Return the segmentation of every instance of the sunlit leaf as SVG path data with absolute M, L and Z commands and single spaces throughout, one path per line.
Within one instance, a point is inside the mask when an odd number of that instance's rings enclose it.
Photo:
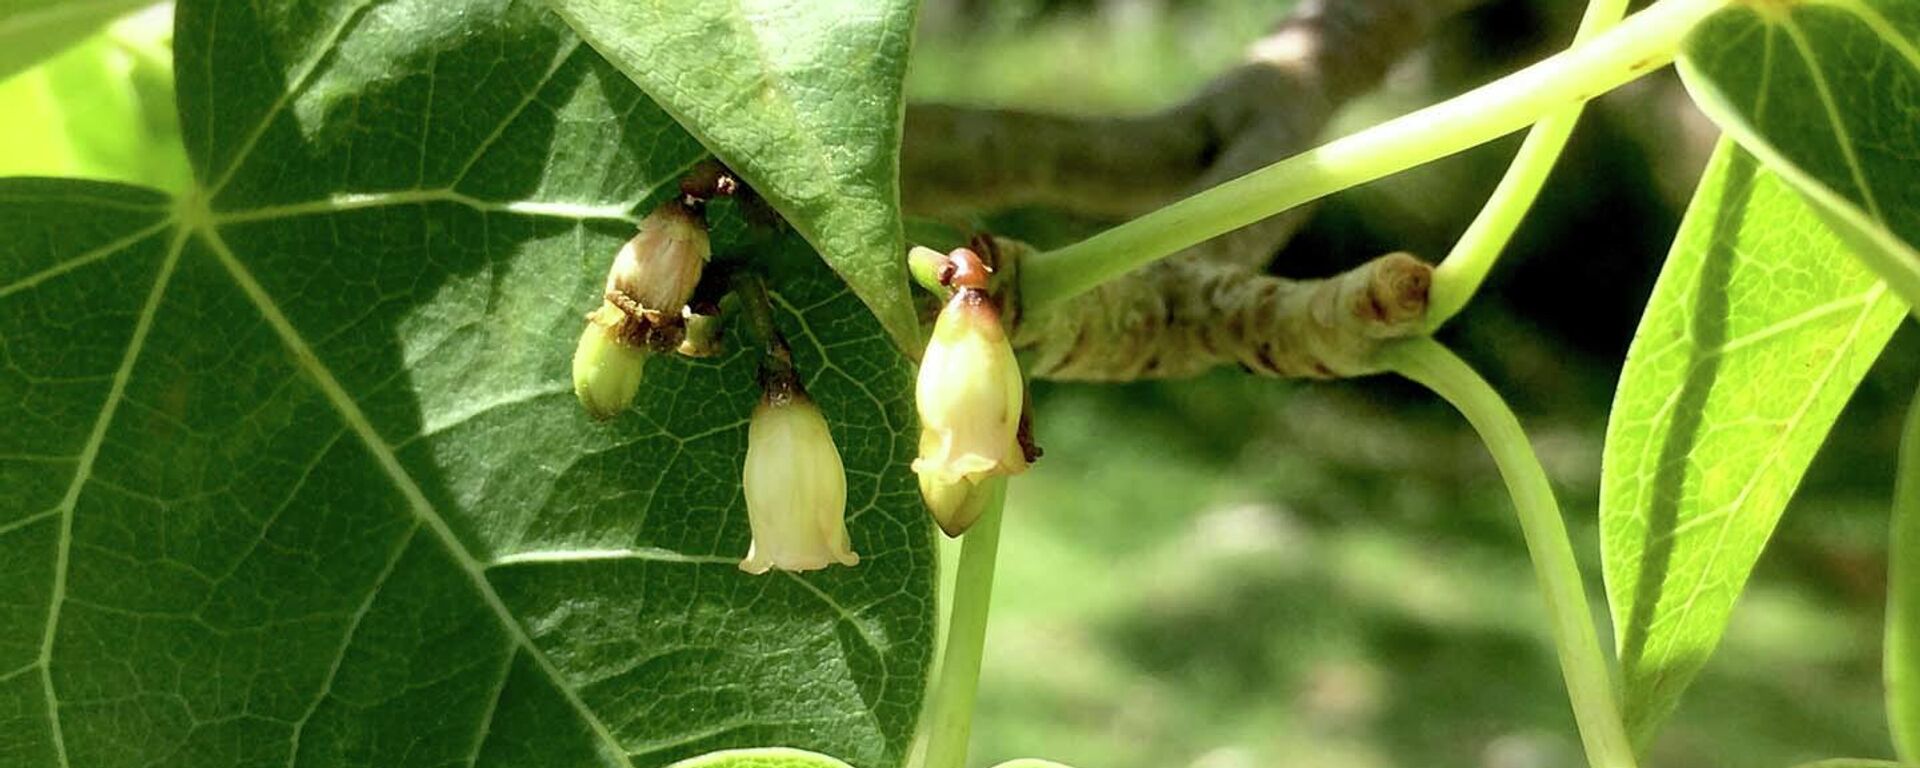
M 1808 197 L 1816 212 L 1911 305 L 1920 299 L 1920 157 L 1920 43 L 1920 5 L 1907 0 L 1786 0 L 1779 2 L 1736 3 L 1706 20 L 1689 38 L 1679 66 L 1689 88 L 1704 110 L 1730 135 Z
M 1889 761 L 1871 759 L 1840 758 L 1836 759 L 1829 759 L 1800 764 L 1794 768 L 1911 768 L 1905 764 Z
M 1650 736 L 1715 648 L 1737 599 L 1769 536 L 1837 415 L 1904 315 L 1906 307 L 1875 275 L 1849 256 L 1846 248 L 1790 186 L 1725 140 L 1695 195 L 1638 329 L 1612 407 L 1604 450 L 1600 508 L 1604 570 L 1623 670 L 1624 702 L 1629 729 L 1640 741 Z
M 835 758 L 806 751 L 781 748 L 758 748 L 717 752 L 676 763 L 672 768 L 848 768 L 847 764 Z
M 169 15 L 161 14 L 140 24 L 118 24 L 0 83 L 0 111 L 8 118 L 0 122 L 0 176 L 17 175 L 69 176 L 140 184 L 178 192 L 190 186 L 190 173 L 175 114 L 171 62 L 162 58 Z
M 867 303 L 904 348 L 916 349 L 919 334 L 909 298 L 899 202 L 898 161 L 904 103 L 902 90 L 917 0 L 673 0 L 635 3 L 628 0 L 548 0 L 585 39 L 651 95 L 780 210 Z
M 178 7 L 181 117 L 199 188 L 183 200 L 96 182 L 6 180 L 0 190 L 0 500 L 0 765 L 656 766 L 719 749 L 778 743 L 839 755 L 860 768 L 898 765 L 910 747 L 933 644 L 933 536 L 911 475 L 911 367 L 861 303 L 797 236 L 757 243 L 724 206 L 716 211 L 715 254 L 770 269 L 778 317 L 847 465 L 850 530 L 861 565 L 802 575 L 746 576 L 735 567 L 750 541 L 738 483 L 748 415 L 758 396 L 750 342 L 711 362 L 656 358 L 635 410 L 604 426 L 587 420 L 571 393 L 568 359 L 615 250 L 704 150 L 539 2 L 514 0 L 261 3 L 191 0 Z
M 94 33 L 115 17 L 149 3 L 153 0 L 9 0 L 0 6 L 0 80 L 4 80 Z

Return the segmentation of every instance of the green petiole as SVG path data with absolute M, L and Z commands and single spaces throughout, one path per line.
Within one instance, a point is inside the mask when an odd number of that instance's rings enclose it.
M 1428 307 L 1427 330 L 1431 333 L 1459 312 L 1482 284 L 1541 191 L 1555 163 L 1565 147 L 1583 111 L 1585 103 L 1576 103 L 1546 116 L 1531 129 L 1492 196 L 1436 269 Z M 1575 35 L 1575 45 L 1586 41 L 1618 23 L 1627 11 L 1627 0 L 1591 0 Z
M 1007 482 L 1003 475 L 986 480 L 991 486 L 985 510 L 963 538 L 943 658 L 933 693 L 926 735 L 926 748 L 920 768 L 965 768 L 974 704 L 978 688 Z
M 1602 35 L 1513 74 L 1456 97 L 1325 144 L 1197 194 L 1075 244 L 1029 257 L 1022 265 L 1022 296 L 1028 310 L 1038 311 L 1185 248 L 1320 197 L 1435 160 L 1519 130 L 1549 114 L 1583 102 L 1668 63 L 1695 24 L 1731 0 L 1661 0 Z
M 1454 353 L 1428 337 L 1398 341 L 1382 350 L 1381 361 L 1388 368 L 1433 390 L 1465 416 L 1486 443 L 1509 489 L 1548 610 L 1552 633 L 1575 716 L 1591 768 L 1635 768 L 1635 757 L 1615 699 L 1609 663 L 1600 642 L 1572 546 L 1548 477 L 1515 415 L 1495 390 Z

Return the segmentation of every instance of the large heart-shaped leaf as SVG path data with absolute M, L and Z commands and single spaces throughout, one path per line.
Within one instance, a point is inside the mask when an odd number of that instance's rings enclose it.
M 549 0 L 578 33 L 658 101 L 786 216 L 858 293 L 905 349 L 917 349 L 919 332 L 908 291 L 899 200 L 898 160 L 904 105 L 902 89 L 918 0 Z
M 1624 702 L 1629 729 L 1639 741 L 1649 737 L 1717 645 L 1737 597 L 1811 459 L 1845 403 L 1904 316 L 1906 306 L 1875 275 L 1849 256 L 1844 244 L 1788 185 L 1748 154 L 1723 139 L 1684 220 L 1635 336 L 1613 404 L 1605 441 L 1600 506 L 1603 564 L 1624 678 Z
M 1697 103 L 1729 134 L 1807 196 L 1823 219 L 1910 304 L 1920 304 L 1920 163 L 1920 47 L 1920 6 L 1908 0 L 1790 0 L 1783 2 L 1735 3 L 1706 20 L 1690 36 L 1678 66 Z
M 90 182 L 2 181 L 0 185 L 0 530 L 0 766 L 380 765 L 655 766 L 722 748 L 781 742 L 842 756 L 860 767 L 897 765 L 909 748 L 933 646 L 933 538 L 910 473 L 911 369 L 871 314 L 796 236 L 745 253 L 771 269 L 778 317 L 847 463 L 851 535 L 862 565 L 800 576 L 747 576 L 734 567 L 749 541 L 738 481 L 756 365 L 748 349 L 708 362 L 655 359 L 637 408 L 607 426 L 587 421 L 570 391 L 568 359 L 612 254 L 703 149 L 534 0 L 254 3 L 183 0 L 177 39 L 182 117 L 200 191 L 177 203 L 140 190 Z M 743 256 L 743 227 L 724 217 L 716 223 L 716 251 Z

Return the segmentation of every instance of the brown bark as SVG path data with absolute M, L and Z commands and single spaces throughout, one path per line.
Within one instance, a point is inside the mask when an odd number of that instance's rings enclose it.
M 1481 0 L 1302 0 L 1274 30 L 1249 47 L 1243 62 L 1176 107 L 1141 117 L 1082 117 L 919 104 L 908 109 L 903 157 L 904 205 L 914 214 L 944 218 L 1028 204 L 1111 218 L 1133 216 L 1310 148 L 1340 105 L 1374 88 L 1398 60 L 1419 46 L 1437 24 Z M 1232 361 L 1264 375 L 1326 377 L 1368 372 L 1362 362 L 1379 340 L 1419 332 L 1430 270 L 1406 255 L 1387 256 L 1325 281 L 1293 281 L 1264 274 L 1268 262 L 1306 219 L 1307 209 L 1295 209 L 1196 246 L 1027 320 L 1016 342 L 1035 353 L 1031 373 L 1038 377 L 1113 380 L 1193 374 Z M 1382 313 L 1360 295 L 1388 302 Z

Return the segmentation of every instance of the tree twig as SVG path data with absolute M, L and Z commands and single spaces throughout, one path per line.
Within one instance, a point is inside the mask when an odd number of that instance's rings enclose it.
M 1340 105 L 1376 87 L 1394 63 L 1421 44 L 1439 22 L 1483 0 L 1302 0 L 1272 32 L 1250 45 L 1243 63 L 1215 79 L 1190 100 L 1156 114 L 1134 117 L 1074 117 L 1017 111 L 916 104 L 908 110 L 903 158 L 904 202 L 910 212 L 944 218 L 1017 206 L 1042 206 L 1098 216 L 1129 217 L 1310 148 Z M 1354 361 L 1383 339 L 1415 333 L 1426 304 L 1426 265 L 1398 256 L 1381 280 L 1395 287 L 1392 313 L 1381 314 L 1343 299 L 1307 299 L 1341 285 L 1372 285 L 1383 258 L 1329 281 L 1296 282 L 1264 275 L 1265 266 L 1307 218 L 1307 209 L 1297 209 L 1215 238 L 1034 318 L 1019 332 L 1016 343 L 1038 351 L 1037 377 L 1122 380 L 1147 376 L 1186 376 L 1231 361 L 1265 375 L 1328 377 L 1363 373 Z M 1343 318 L 1282 315 L 1328 310 L 1360 312 Z

